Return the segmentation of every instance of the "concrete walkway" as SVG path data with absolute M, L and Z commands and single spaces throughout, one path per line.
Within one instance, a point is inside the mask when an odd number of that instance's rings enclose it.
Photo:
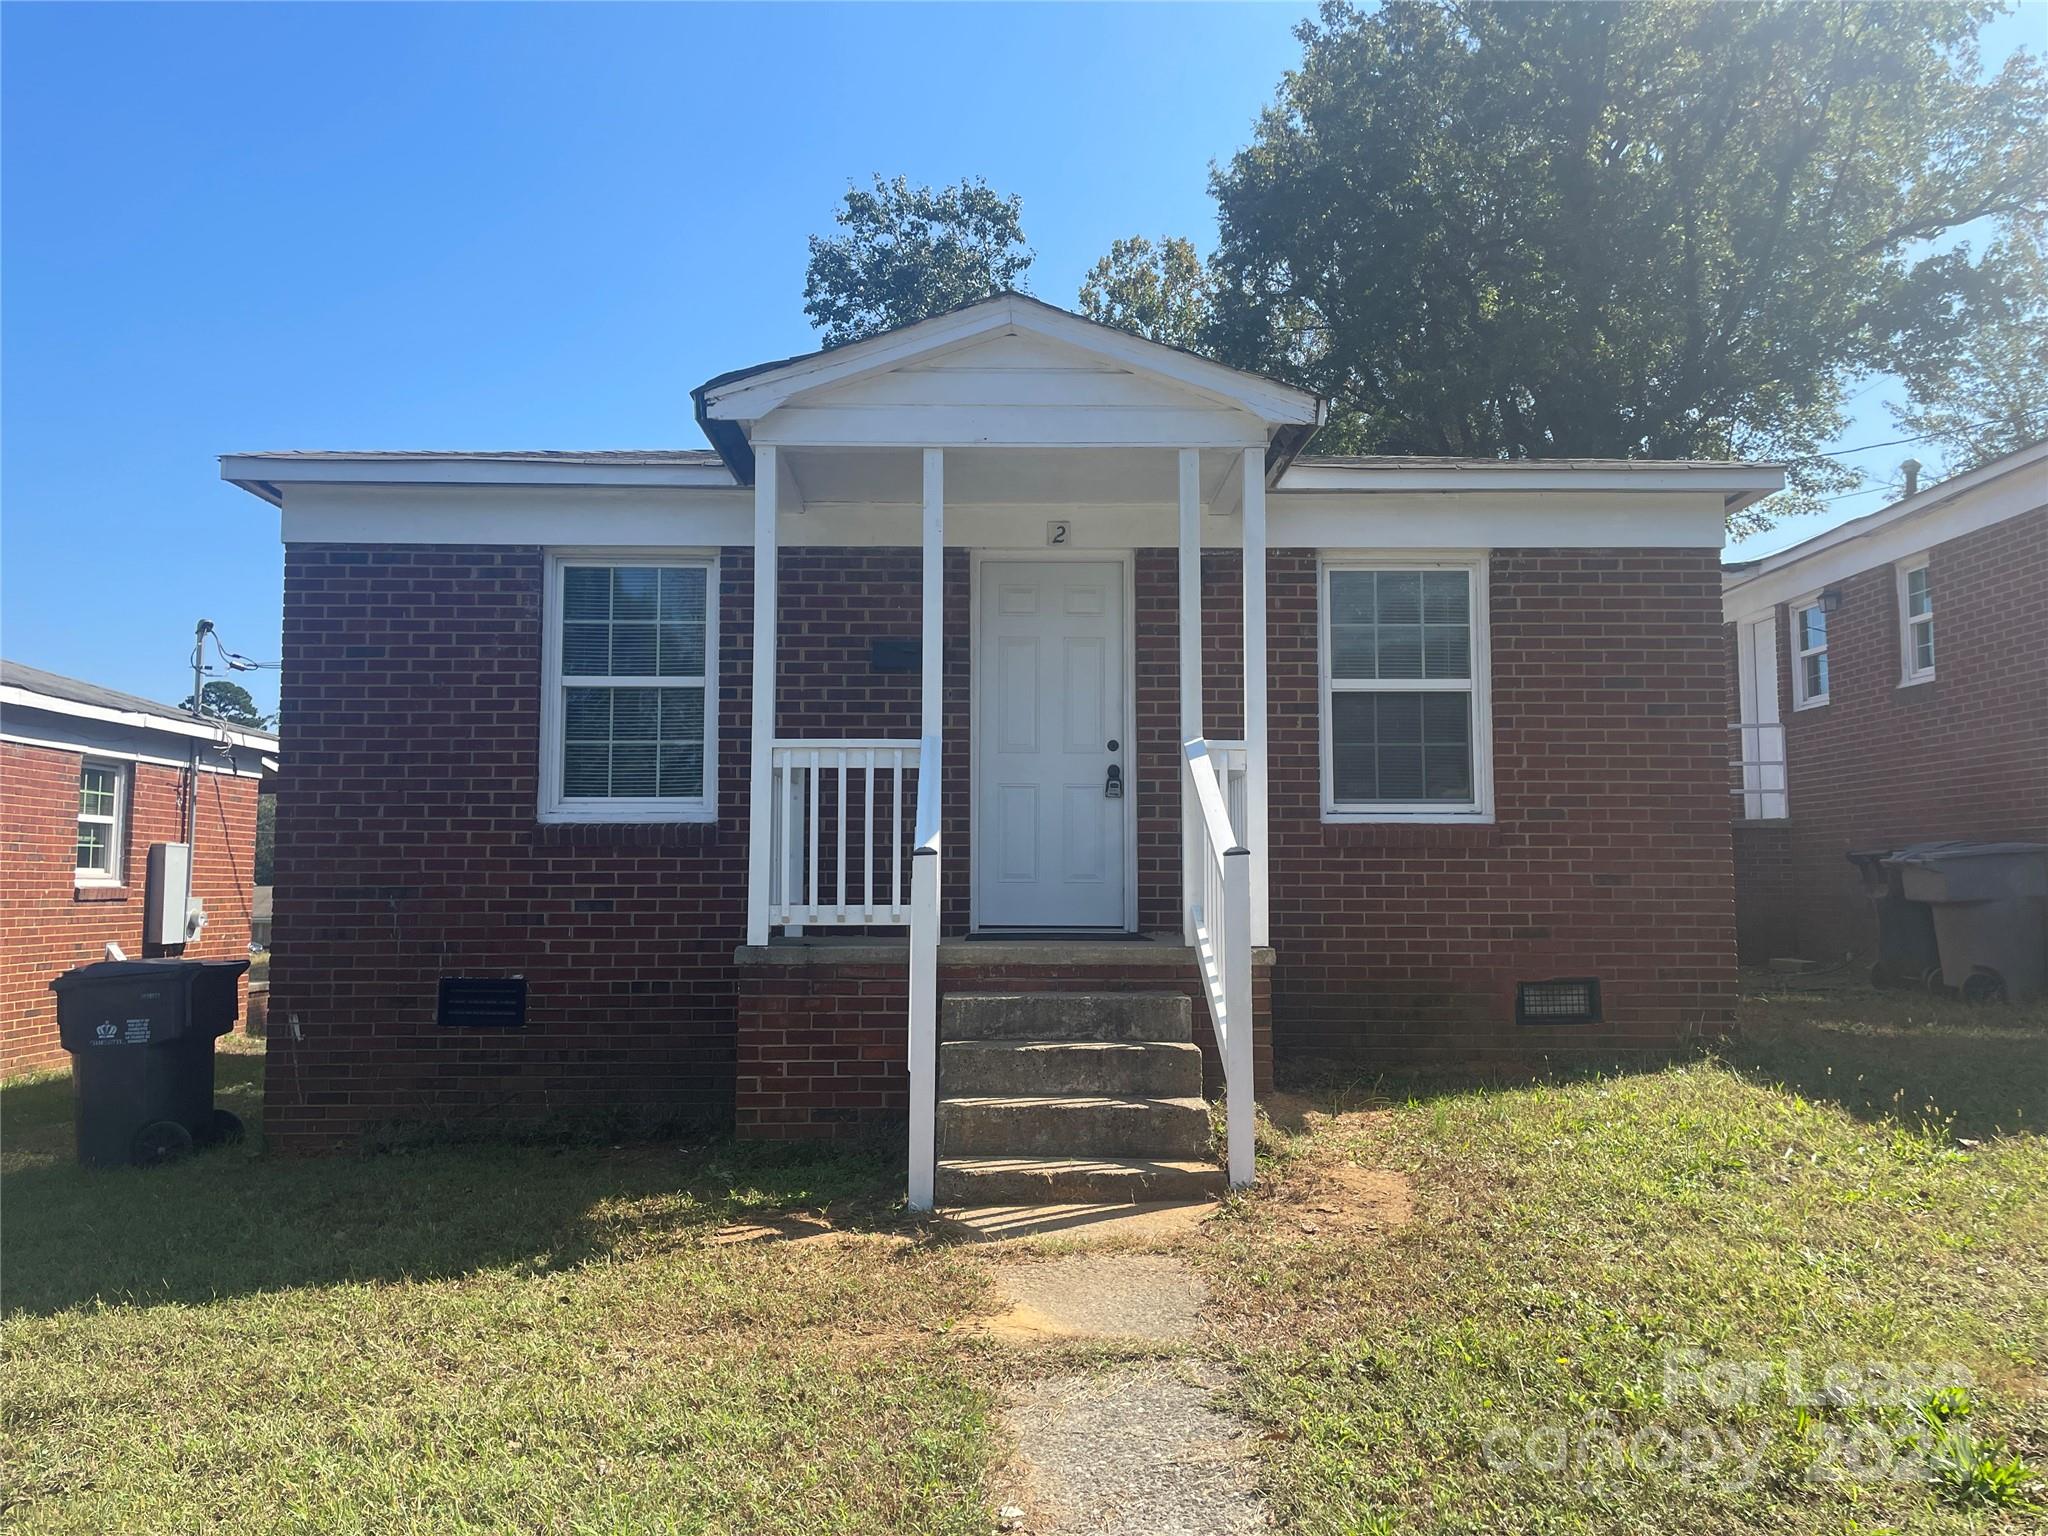
M 1139 1358 L 1083 1369 L 1063 1368 L 1023 1380 L 1005 1407 L 1005 1421 L 1017 1447 L 1016 1467 L 1002 1496 L 1003 1529 L 1038 1536 L 1244 1536 L 1271 1528 L 1250 1459 L 1250 1433 L 1214 1403 L 1229 1378 L 1189 1349 L 1166 1359 Z M 1023 1348 L 1090 1340 L 1152 1350 L 1199 1340 L 1205 1291 L 1201 1278 L 1177 1256 L 1152 1253 L 1083 1253 L 1036 1259 L 1010 1248 L 995 1265 L 994 1283 L 1009 1307 L 984 1325 L 992 1337 Z

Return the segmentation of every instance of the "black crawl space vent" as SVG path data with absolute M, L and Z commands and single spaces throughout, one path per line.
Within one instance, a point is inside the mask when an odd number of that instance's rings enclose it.
M 468 1028 L 521 1028 L 526 1022 L 527 983 L 524 977 L 498 978 L 444 976 L 439 979 L 436 1020 L 438 1026 Z
M 1521 1025 L 1580 1024 L 1600 1021 L 1600 984 L 1596 978 L 1577 978 L 1518 983 L 1516 1003 L 1516 1022 Z

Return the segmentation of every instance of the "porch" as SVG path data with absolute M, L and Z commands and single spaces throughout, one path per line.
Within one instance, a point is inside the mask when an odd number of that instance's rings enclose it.
M 958 1199 L 978 1172 L 995 1201 L 1056 1194 L 1086 1179 L 1089 1197 L 1192 1192 L 1190 1152 L 1207 1143 L 1207 1115 L 1183 1089 L 1226 1098 L 1231 1183 L 1249 1182 L 1257 1057 L 1253 1018 L 1265 1015 L 1265 919 L 1264 454 L 1155 451 L 1177 480 L 1172 546 L 1145 545 L 1162 531 L 1142 506 L 1036 501 L 988 546 L 948 545 L 947 467 L 981 459 L 974 449 L 921 449 L 916 636 L 836 633 L 789 642 L 832 608 L 819 590 L 900 546 L 868 546 L 829 509 L 806 508 L 798 542 L 785 543 L 782 488 L 815 479 L 816 455 L 757 446 L 749 806 L 747 940 L 742 965 L 738 1114 L 743 1133 L 775 1137 L 888 1114 L 907 1058 L 911 1204 Z M 954 1000 L 1017 995 L 1024 1013 L 1048 1014 L 1032 997 L 1084 1002 L 1110 1039 L 1022 1015 L 970 1052 Z M 818 729 L 879 678 L 900 707 L 914 691 L 919 734 L 829 735 Z M 952 1090 L 1001 1054 L 1048 1091 L 975 1098 Z M 1040 468 L 1067 482 L 1129 471 L 1129 456 L 1055 449 Z M 949 1149 L 1047 1150 L 1069 1140 L 1068 1158 L 947 1158 Z M 1205 602 L 1203 544 L 1219 552 L 1208 578 L 1236 577 L 1228 603 Z M 823 544 L 837 571 L 807 561 L 808 542 Z M 1172 1072 L 1131 1077 L 1136 1057 Z M 1046 541 L 1021 547 L 1019 524 Z M 1216 716 L 1233 735 L 1210 739 Z

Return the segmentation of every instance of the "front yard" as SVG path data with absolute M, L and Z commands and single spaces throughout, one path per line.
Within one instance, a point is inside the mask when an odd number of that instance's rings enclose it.
M 1211 1327 L 1186 1350 L 1225 1369 L 1223 1403 L 1259 1430 L 1260 1477 L 1278 1526 L 1293 1531 L 1966 1530 L 2023 1522 L 2048 1453 L 2048 1010 L 1974 1012 L 1853 992 L 1751 1000 L 1742 1039 L 1715 1057 L 1651 1072 L 1494 1089 L 1439 1083 L 1340 1084 L 1275 1100 L 1262 1190 L 1193 1233 L 1157 1237 L 1207 1278 Z M 68 1164 L 68 1080 L 43 1078 L 4 1089 L 4 1515 L 10 1531 L 988 1532 L 1007 1448 L 996 1410 L 1005 1388 L 1040 1368 L 1033 1347 L 968 1325 L 995 1308 L 989 1274 L 1018 1253 L 935 1237 L 900 1219 L 892 1158 L 702 1147 L 451 1147 L 313 1163 L 271 1162 L 244 1146 L 155 1172 L 84 1173 Z M 1924 1365 L 1968 1370 L 1968 1393 L 1931 1400 L 1932 1378 L 1894 1407 L 1866 1367 Z M 225 1057 L 223 1102 L 253 1121 L 261 1057 Z

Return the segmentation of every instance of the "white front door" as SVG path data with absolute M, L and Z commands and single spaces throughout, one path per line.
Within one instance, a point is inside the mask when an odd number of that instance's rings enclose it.
M 1126 621 L 1123 567 L 1115 561 L 989 561 L 980 568 L 977 671 L 973 679 L 976 778 L 973 838 L 976 925 L 981 928 L 1117 928 L 1125 927 L 1131 748 L 1127 735 Z

